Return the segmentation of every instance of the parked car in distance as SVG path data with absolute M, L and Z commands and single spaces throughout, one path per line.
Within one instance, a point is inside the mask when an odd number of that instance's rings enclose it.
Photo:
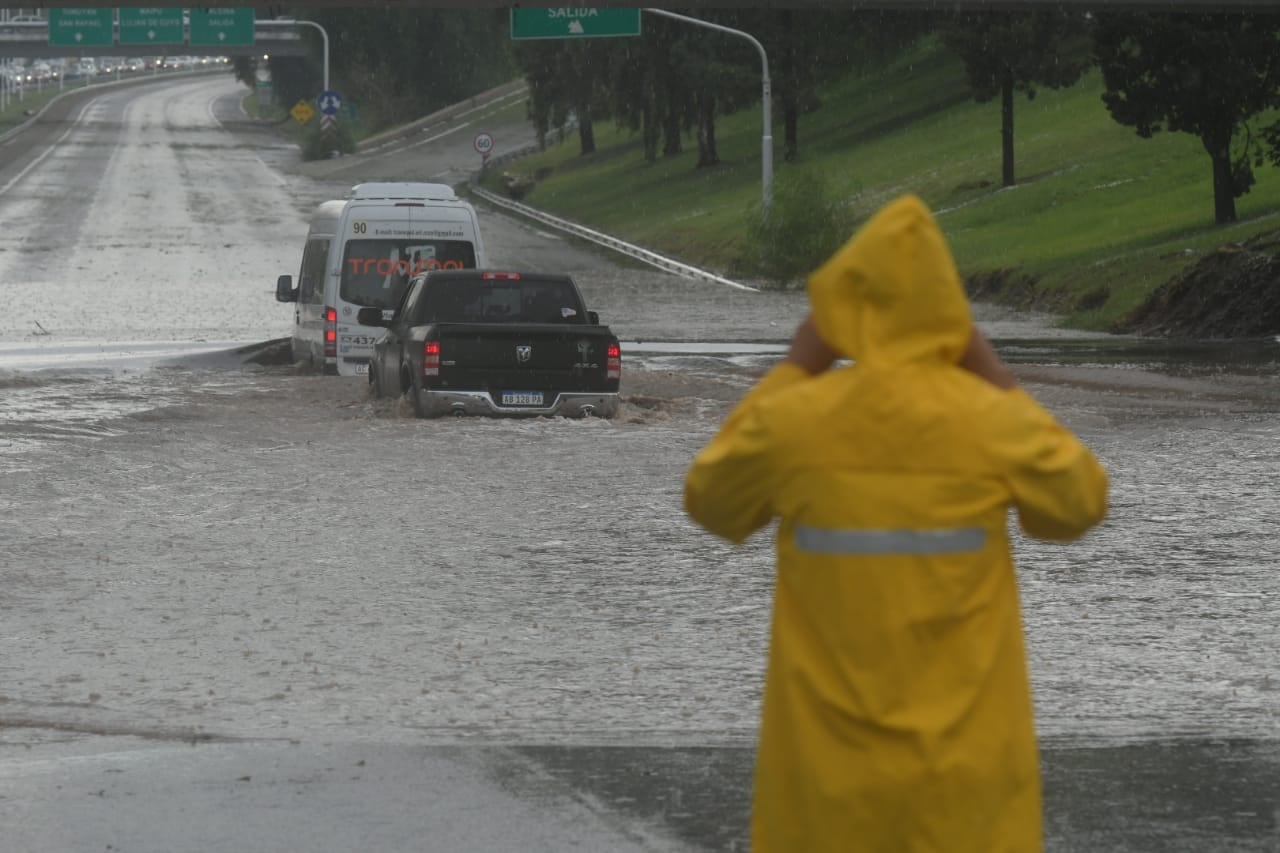
M 560 274 L 473 269 L 431 271 L 415 276 L 393 313 L 376 307 L 361 308 L 358 319 L 362 325 L 386 327 L 386 332 L 375 341 L 369 369 L 370 392 L 373 397 L 408 395 L 419 418 L 447 415 L 613 417 L 618 411 L 622 353 L 618 339 L 585 304 L 571 276 Z

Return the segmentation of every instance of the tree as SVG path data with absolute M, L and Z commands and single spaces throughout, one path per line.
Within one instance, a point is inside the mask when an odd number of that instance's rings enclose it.
M 562 89 L 567 95 L 576 119 L 580 146 L 580 155 L 585 156 L 595 153 L 594 121 L 609 117 L 610 111 L 608 85 L 611 48 L 606 40 L 588 39 L 565 43 L 559 55 L 561 60 L 560 75 Z
M 558 69 L 560 44 L 548 41 L 536 41 L 517 45 L 516 50 L 517 61 L 524 71 L 525 79 L 529 89 L 528 116 L 534 127 L 540 146 L 545 148 L 548 134 L 553 127 L 563 128 L 567 121 L 568 110 L 566 100 L 561 91 Z
M 353 103 L 358 101 L 369 107 L 361 113 L 391 123 L 419 116 L 510 80 L 517 74 L 506 32 L 507 10 L 473 9 L 416 9 L 325 8 L 308 16 L 326 29 L 332 45 L 331 64 L 333 83 Z M 316 91 L 320 88 L 319 67 L 320 35 L 308 27 L 301 34 L 311 47 Z
M 517 59 L 524 72 L 530 91 L 530 115 L 541 140 L 545 143 L 545 136 L 551 126 L 564 127 L 570 114 L 575 116 L 582 157 L 595 152 L 594 120 L 610 115 L 609 81 L 610 55 L 608 46 L 596 39 L 588 43 L 565 40 L 528 43 L 517 47 Z
M 1056 89 L 1073 85 L 1089 65 L 1086 19 L 1081 13 L 1044 9 L 1026 12 L 989 12 L 965 16 L 943 30 L 944 41 L 964 62 L 975 101 L 985 104 L 999 94 L 1001 99 L 1002 185 L 1007 187 L 1015 185 L 1014 152 L 1014 92 L 1023 91 L 1029 100 L 1035 97 L 1038 85 Z
M 842 10 L 782 7 L 775 9 L 760 9 L 740 13 L 741 29 L 758 37 L 766 51 L 769 60 L 773 94 L 778 103 L 782 121 L 783 158 L 793 162 L 799 155 L 799 125 L 801 115 L 814 112 L 819 106 L 818 85 L 848 72 L 884 32 L 879 26 L 882 16 Z
M 239 55 L 232 58 L 232 68 L 235 79 L 251 89 L 256 89 L 257 82 L 255 74 L 256 70 L 256 62 L 251 56 Z
M 698 27 L 691 32 L 680 60 L 681 76 L 693 94 L 692 110 L 688 114 L 687 128 L 694 131 L 698 147 L 697 169 L 720 164 L 716 133 L 716 117 L 721 114 L 729 115 L 758 103 L 761 97 L 759 59 L 756 50 L 743 39 Z M 709 11 L 699 17 L 743 32 L 752 13 L 741 11 Z
M 1107 88 L 1102 98 L 1115 122 L 1133 127 L 1141 138 L 1150 138 L 1161 129 L 1192 134 L 1200 139 L 1212 162 L 1215 222 L 1220 225 L 1236 221 L 1235 199 L 1246 193 L 1254 181 L 1249 159 L 1259 153 L 1248 125 L 1249 119 L 1280 103 L 1280 16 L 1265 14 L 1116 14 L 1099 16 L 1094 49 Z M 1233 156 L 1233 141 L 1242 139 L 1242 148 Z
M 695 124 L 696 112 L 695 88 L 692 83 L 688 42 L 699 35 L 690 26 L 659 16 L 646 17 L 642 34 L 638 39 L 614 39 L 603 62 L 607 72 L 605 91 L 611 113 L 620 126 L 641 134 L 645 160 L 652 163 L 658 156 L 675 157 L 683 152 L 683 133 Z
M 672 109 L 671 91 L 682 92 L 671 85 L 673 74 L 672 49 L 680 33 L 668 19 L 655 16 L 647 20 L 641 38 L 623 40 L 612 52 L 610 71 L 611 110 L 619 126 L 641 134 L 645 162 L 653 162 L 657 159 L 668 112 L 680 113 L 679 107 Z M 678 119 L 674 124 L 674 151 L 669 143 L 663 153 L 669 156 L 680 153 L 680 123 Z

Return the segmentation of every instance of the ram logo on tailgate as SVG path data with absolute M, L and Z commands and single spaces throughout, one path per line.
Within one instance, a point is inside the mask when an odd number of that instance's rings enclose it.
M 530 361 L 532 354 L 532 349 L 530 345 L 518 345 L 516 348 L 516 354 L 518 362 L 522 363 Z

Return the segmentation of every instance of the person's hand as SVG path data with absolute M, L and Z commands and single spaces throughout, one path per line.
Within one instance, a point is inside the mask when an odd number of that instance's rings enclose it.
M 823 373 L 837 360 L 838 354 L 826 344 L 819 335 L 811 314 L 808 314 L 795 331 L 785 360 L 800 367 L 812 375 Z
M 1017 386 L 1016 377 L 999 357 L 980 330 L 974 325 L 968 345 L 959 362 L 959 366 L 971 372 L 1001 389 L 1007 390 Z

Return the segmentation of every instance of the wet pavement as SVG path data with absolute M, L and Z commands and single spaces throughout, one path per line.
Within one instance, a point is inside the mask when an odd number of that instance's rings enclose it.
M 0 211 L 23 226 L 0 236 L 0 287 L 15 306 L 0 321 L 0 814 L 8 850 L 743 850 L 772 577 L 767 536 L 735 549 L 698 532 L 679 511 L 683 469 L 735 400 L 773 361 L 805 307 L 801 293 L 752 294 L 639 268 L 490 210 L 480 217 L 495 264 L 573 272 L 590 302 L 624 339 L 624 413 L 614 421 L 417 421 L 401 402 L 368 400 L 362 381 L 304 375 L 286 365 L 245 363 L 254 347 L 289 333 L 291 312 L 271 299 L 276 274 L 295 271 L 310 207 L 366 177 L 464 175 L 474 160 L 471 128 L 401 152 L 298 166 L 274 134 L 239 114 L 232 83 L 200 80 L 108 95 L 43 134 L 60 145 L 18 180 L 39 147 L 0 166 Z M 1093 446 L 1113 474 L 1113 514 L 1101 530 L 1069 548 L 1016 539 L 1044 764 L 1049 851 L 1280 850 L 1279 549 L 1274 540 L 1280 404 L 1275 341 L 1180 345 L 1063 332 L 1036 318 L 981 307 L 978 317 L 1029 389 Z M 494 133 L 518 144 L 520 127 Z
M 749 747 L 575 746 L 443 746 L 293 742 L 148 744 L 104 735 L 69 750 L 40 745 L 9 754 L 0 769 L 0 813 L 6 820 L 6 849 L 20 853 L 103 850 L 141 853 L 304 850 L 326 853 L 361 849 L 398 853 L 616 851 L 747 851 L 752 751 Z M 1043 751 L 1046 850 L 1058 853 L 1261 853 L 1277 850 L 1280 758 L 1275 742 L 1173 740 L 1132 745 L 1052 748 Z

